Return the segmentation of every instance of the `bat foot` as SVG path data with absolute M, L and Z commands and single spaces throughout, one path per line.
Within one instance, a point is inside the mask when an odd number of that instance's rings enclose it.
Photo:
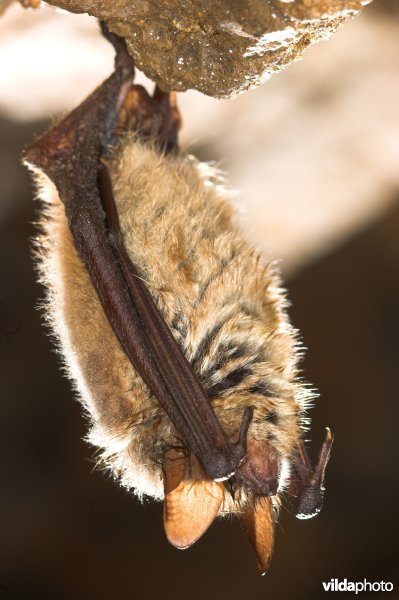
M 115 52 L 115 70 L 125 70 L 130 73 L 134 76 L 134 63 L 133 59 L 128 52 L 125 41 L 123 38 L 110 31 L 107 24 L 103 21 L 99 21 L 100 25 L 101 32 L 103 36 L 107 41 L 111 43 L 114 48 Z

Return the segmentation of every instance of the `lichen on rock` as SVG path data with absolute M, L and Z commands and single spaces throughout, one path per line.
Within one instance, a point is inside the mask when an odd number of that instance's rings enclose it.
M 299 57 L 310 44 L 329 37 L 349 17 L 356 15 L 359 10 L 372 0 L 256 0 L 104 0 L 100 3 L 94 0 L 49 0 L 49 3 L 73 12 L 87 12 L 105 21 L 111 30 L 126 39 L 128 48 L 138 67 L 165 90 L 179 90 L 196 89 L 208 95 L 218 97 L 233 97 L 261 83 L 268 77 Z

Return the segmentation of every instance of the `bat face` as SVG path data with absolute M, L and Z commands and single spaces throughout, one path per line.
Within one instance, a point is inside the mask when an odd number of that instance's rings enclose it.
M 163 113 L 152 118 L 152 104 L 136 85 L 122 103 L 119 95 L 128 78 L 127 63 L 120 60 L 115 74 L 87 101 L 29 151 L 27 158 L 37 174 L 44 208 L 43 233 L 38 251 L 40 275 L 48 290 L 47 314 L 68 371 L 92 424 L 87 438 L 102 451 L 102 460 L 122 483 L 138 495 L 164 499 L 164 521 L 167 538 L 178 548 L 188 547 L 202 535 L 217 515 L 236 512 L 255 549 L 260 571 L 265 572 L 272 552 L 274 523 L 283 491 L 293 498 L 300 516 L 308 517 L 320 509 L 322 484 L 332 440 L 330 435 L 323 446 L 316 470 L 312 471 L 302 442 L 309 391 L 297 377 L 298 343 L 287 316 L 285 296 L 274 265 L 265 261 L 240 233 L 216 172 L 181 153 L 160 151 L 153 134 L 148 142 L 142 134 L 156 125 L 158 138 L 173 140 L 173 119 Z M 108 124 L 108 104 L 133 133 L 124 135 L 102 160 L 98 149 L 105 145 L 98 123 Z M 74 144 L 66 168 L 64 153 L 69 144 Z M 155 100 L 162 106 L 163 95 Z

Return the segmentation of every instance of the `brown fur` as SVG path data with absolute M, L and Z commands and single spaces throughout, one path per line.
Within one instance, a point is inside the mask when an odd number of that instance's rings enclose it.
M 297 379 L 298 349 L 294 332 L 287 318 L 285 297 L 274 265 L 265 262 L 239 232 L 232 219 L 232 212 L 218 179 L 204 166 L 184 155 L 166 157 L 133 138 L 126 138 L 113 156 L 110 169 L 124 239 L 128 252 L 175 336 L 208 392 L 221 425 L 228 435 L 234 436 L 238 431 L 244 407 L 255 406 L 254 417 L 248 433 L 250 439 L 268 440 L 288 465 L 296 441 L 302 436 L 304 410 L 311 395 Z M 88 439 L 101 450 L 102 458 L 123 484 L 140 495 L 163 498 L 161 459 L 164 448 L 176 442 L 175 432 L 164 412 L 135 371 L 120 346 L 106 318 L 87 273 L 74 247 L 61 202 L 53 185 L 43 175 L 39 175 L 46 208 L 38 254 L 41 277 L 48 290 L 47 313 L 70 376 L 92 423 Z M 224 510 L 235 509 L 226 495 Z

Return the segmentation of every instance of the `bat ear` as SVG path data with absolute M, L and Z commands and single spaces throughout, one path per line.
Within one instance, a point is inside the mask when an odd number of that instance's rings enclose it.
M 241 524 L 247 535 L 251 544 L 255 550 L 258 568 L 262 575 L 265 574 L 269 566 L 273 550 L 274 542 L 274 525 L 271 499 L 267 497 L 260 497 L 257 501 L 255 505 L 249 505 L 244 513 L 240 515 Z
M 295 513 L 298 519 L 308 519 L 317 515 L 321 511 L 323 500 L 323 485 L 326 467 L 328 463 L 334 438 L 328 427 L 326 431 L 326 436 L 321 448 L 316 468 L 313 471 L 305 448 L 302 442 L 298 447 L 294 468 L 297 475 L 297 481 L 293 480 L 291 486 L 292 490 L 291 494 L 295 500 Z
M 173 449 L 165 453 L 163 463 L 165 499 L 164 504 L 164 527 L 168 541 L 177 548 L 182 549 L 190 547 L 202 536 L 212 523 L 218 513 L 223 500 L 224 492 L 224 485 L 209 479 L 197 460 L 193 455 L 186 456 Z

